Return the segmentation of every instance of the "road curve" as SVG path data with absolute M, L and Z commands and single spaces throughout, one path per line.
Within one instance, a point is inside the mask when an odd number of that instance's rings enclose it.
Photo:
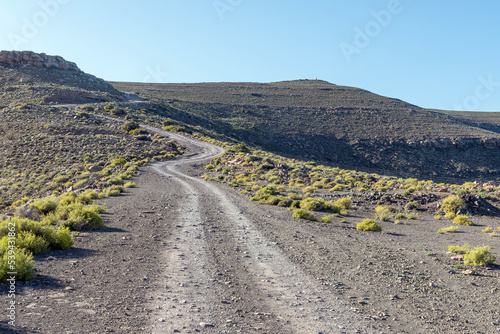
M 189 166 L 199 164 L 223 153 L 223 148 L 175 133 L 171 133 L 148 126 L 141 126 L 148 130 L 171 138 L 188 147 L 188 154 L 171 161 L 155 163 L 153 170 L 164 178 L 166 192 L 170 187 L 185 199 L 177 210 L 179 215 L 177 228 L 171 237 L 162 257 L 165 261 L 164 290 L 152 292 L 151 299 L 155 302 L 151 325 L 151 333 L 193 333 L 201 330 L 210 333 L 374 333 L 366 323 L 351 311 L 328 289 L 298 268 L 269 240 L 260 232 L 252 220 L 252 211 L 259 212 L 259 206 L 255 205 L 249 210 L 242 207 L 217 184 L 187 175 L 184 171 Z M 282 224 L 291 224 L 288 220 Z

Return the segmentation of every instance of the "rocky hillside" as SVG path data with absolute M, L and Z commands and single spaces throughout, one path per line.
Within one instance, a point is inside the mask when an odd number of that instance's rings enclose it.
M 357 88 L 341 86 L 318 80 L 300 80 L 265 84 L 255 83 L 150 84 L 111 83 L 121 91 L 133 91 L 164 105 L 165 110 L 178 118 L 180 112 L 185 114 L 183 121 L 194 126 L 208 126 L 251 144 L 273 152 L 297 158 L 314 160 L 345 168 L 354 168 L 386 174 L 450 181 L 479 178 L 487 180 L 500 178 L 500 133 L 452 114 L 423 109 L 400 100 L 385 97 Z
M 122 94 L 111 85 L 103 80 L 81 71 L 75 63 L 67 61 L 59 56 L 50 56 L 29 51 L 0 51 L 0 105 L 4 106 L 17 103 L 38 103 L 42 104 L 59 103 L 63 104 L 120 101 L 124 99 Z

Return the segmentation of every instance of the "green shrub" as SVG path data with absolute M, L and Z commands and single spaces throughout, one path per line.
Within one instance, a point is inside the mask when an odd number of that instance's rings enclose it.
M 176 124 L 175 121 L 171 120 L 173 119 L 168 118 L 162 122 L 162 126 L 167 126 Z
M 418 208 L 420 204 L 418 201 L 412 201 L 408 202 L 405 206 L 405 210 L 408 211 L 414 210 Z
M 317 221 L 317 217 L 313 214 L 303 209 L 298 209 L 294 211 L 293 216 L 295 218 L 303 219 L 313 221 Z
M 484 228 L 482 232 L 485 233 L 489 233 L 493 231 L 493 228 L 490 226 L 486 227 L 485 230 Z
M 259 201 L 264 199 L 265 200 L 269 198 L 269 197 L 277 194 L 277 191 L 275 186 L 266 186 L 261 188 L 260 188 L 252 198 L 249 199 L 252 201 Z
M 148 132 L 147 130 L 139 128 L 135 129 L 134 129 L 130 131 L 129 132 L 130 135 L 140 135 L 147 134 Z
M 260 204 L 275 205 L 276 205 L 281 201 L 280 197 L 276 196 L 269 196 L 266 198 L 264 198 L 259 201 Z
M 445 234 L 446 232 L 453 233 L 457 232 L 458 231 L 458 227 L 456 226 L 451 226 L 447 228 L 443 228 L 439 230 L 438 231 L 439 234 Z
M 410 212 L 407 216 L 408 219 L 410 220 L 414 220 L 418 218 L 419 216 L 419 214 L 415 212 Z
M 131 131 L 139 128 L 140 127 L 139 123 L 138 123 L 134 121 L 129 121 L 131 122 L 127 122 L 122 125 L 121 128 L 123 132 L 128 134 Z
M 16 234 L 16 246 L 21 249 L 25 249 L 29 251 L 35 255 L 41 254 L 47 252 L 49 249 L 49 243 L 40 236 L 35 235 L 32 231 L 23 231 Z
M 57 231 L 56 236 L 56 241 L 54 245 L 54 248 L 64 250 L 70 249 L 73 245 L 74 241 L 69 228 L 62 226 L 60 226 Z
M 313 186 L 307 186 L 309 187 L 305 187 L 302 191 L 304 192 L 302 193 L 308 194 L 314 192 L 318 191 L 317 190 L 317 187 Z
M 364 219 L 362 222 L 357 224 L 356 228 L 357 230 L 366 231 L 373 231 L 378 232 L 382 231 L 382 227 L 376 223 L 377 222 L 372 219 Z
M 470 221 L 468 216 L 464 215 L 457 215 L 453 220 L 453 224 L 458 225 L 467 225 L 467 226 L 475 224 L 471 221 Z
M 27 251 L 23 249 L 16 248 L 10 252 L 5 252 L 0 260 L 0 282 L 5 282 L 11 277 L 6 273 L 11 272 L 16 272 L 16 280 L 21 281 L 30 281 L 37 276 L 33 270 L 34 263 L 33 259 L 33 255 Z M 8 263 L 14 259 L 10 256 L 15 256 L 15 265 L 11 262 L 10 264 Z
M 122 116 L 126 114 L 125 110 L 116 107 L 112 109 L 109 112 L 113 115 L 118 116 Z
M 469 249 L 464 255 L 464 264 L 468 266 L 483 266 L 489 264 L 493 264 L 496 259 L 496 255 L 492 254 L 490 246 L 477 246 L 473 249 Z
M 25 197 L 21 199 L 12 203 L 10 207 L 11 208 L 16 208 L 26 203 L 29 199 L 28 197 Z
M 390 219 L 391 215 L 395 210 L 392 206 L 377 206 L 374 211 L 375 213 L 375 219 L 377 219 L 381 221 L 387 221 Z
M 345 188 L 345 186 L 341 184 L 336 184 L 334 187 L 329 190 L 330 192 L 343 191 Z
M 234 152 L 249 152 L 249 151 L 248 147 L 243 144 L 239 144 L 232 146 L 229 150 L 229 151 Z
M 341 208 L 346 210 L 353 209 L 353 206 L 351 197 L 344 197 L 334 201 L 333 204 L 335 206 L 341 207 Z
M 443 200 L 443 202 L 441 206 L 441 210 L 442 210 L 446 213 L 453 212 L 451 213 L 456 213 L 461 209 L 465 208 L 465 202 L 463 199 L 456 195 L 451 195 Z
M 90 118 L 90 114 L 86 112 L 77 112 L 76 115 L 79 118 Z
M 59 196 L 58 201 L 58 206 L 63 206 L 68 205 L 74 202 L 75 202 L 76 198 L 74 194 L 74 192 L 69 192 Z
M 163 130 L 167 131 L 185 133 L 191 133 L 193 132 L 189 130 L 185 127 L 180 125 L 171 125 L 163 127 Z
M 322 222 L 325 223 L 332 223 L 334 216 L 332 215 L 325 215 L 327 216 L 323 216 L 321 219 Z
M 450 219 L 454 219 L 456 216 L 455 212 L 448 212 L 445 214 L 445 218 Z
M 464 246 L 458 246 L 452 245 L 448 246 L 448 251 L 452 253 L 460 254 L 464 254 L 469 250 L 471 249 L 469 244 L 465 244 Z
M 76 202 L 78 202 L 84 204 L 91 204 L 95 201 L 94 200 L 98 198 L 98 194 L 94 191 L 89 189 L 82 193 L 76 198 Z
M 58 201 L 57 197 L 53 196 L 49 196 L 44 198 L 35 200 L 31 205 L 31 207 L 37 209 L 39 213 L 44 215 L 50 213 L 48 212 L 54 211 L 57 207 L 59 201 Z
M 114 159 L 111 164 L 111 166 L 124 165 L 128 162 L 123 158 L 119 157 L 119 158 Z
M 325 208 L 325 201 L 321 198 L 309 198 L 311 197 L 303 199 L 300 203 L 300 208 L 312 211 L 319 211 Z
M 76 230 L 77 231 L 87 229 L 95 230 L 97 229 L 101 229 L 105 227 L 103 220 L 99 215 L 99 209 L 95 206 L 83 206 L 73 210 L 70 212 L 66 221 L 62 223 L 62 226 L 67 227 L 72 230 Z
M 280 197 L 280 199 L 278 203 L 277 202 L 277 206 L 282 207 L 290 207 L 294 201 L 292 199 L 285 197 Z

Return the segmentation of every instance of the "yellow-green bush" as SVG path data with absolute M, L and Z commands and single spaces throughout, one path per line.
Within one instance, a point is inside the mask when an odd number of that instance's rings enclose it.
M 252 198 L 249 199 L 252 201 L 259 201 L 264 199 L 265 200 L 269 198 L 269 197 L 277 194 L 277 192 L 276 187 L 272 186 L 267 186 L 260 188 Z
M 63 227 L 56 229 L 43 223 L 23 218 L 11 218 L 0 222 L 0 281 L 5 281 L 7 272 L 17 271 L 16 279 L 21 280 L 29 280 L 34 278 L 32 255 L 42 254 L 51 249 L 69 249 L 74 243 L 73 238 L 68 229 Z M 13 260 L 8 257 L 15 254 L 15 270 L 9 269 L 8 261 Z
M 458 225 L 472 225 L 474 224 L 470 219 L 469 221 L 469 217 L 465 215 L 457 215 L 453 220 L 453 224 Z
M 56 236 L 56 241 L 55 245 L 54 245 L 56 249 L 66 250 L 71 248 L 73 246 L 74 242 L 74 241 L 69 228 L 62 226 L 60 226 L 57 231 Z
M 333 202 L 334 205 L 346 210 L 353 209 L 353 206 L 351 197 L 343 197 Z
M 322 222 L 325 223 L 332 223 L 334 216 L 332 215 L 325 215 L 327 216 L 323 216 L 321 219 Z
M 366 231 L 373 231 L 378 232 L 382 231 L 382 227 L 376 223 L 377 222 L 372 219 L 364 219 L 362 222 L 357 224 L 356 228 L 357 230 Z
M 313 214 L 303 209 L 298 209 L 294 211 L 293 216 L 295 218 L 303 219 L 313 221 L 317 221 L 317 217 Z
M 356 230 L 363 231 L 367 231 L 380 232 L 382 231 L 382 227 L 375 221 L 372 219 L 367 219 L 369 218 L 365 219 L 360 223 L 359 222 L 356 226 Z
M 377 219 L 381 221 L 388 221 L 392 214 L 395 210 L 394 207 L 390 206 L 377 206 L 374 211 L 375 213 L 375 219 Z
M 36 275 L 33 269 L 34 263 L 33 259 L 33 255 L 29 252 L 23 249 L 16 248 L 10 253 L 5 251 L 0 259 L 0 282 L 7 282 L 5 281 L 11 277 L 6 273 L 11 272 L 16 272 L 16 280 L 23 281 L 29 281 L 33 279 Z M 13 258 L 16 261 L 12 262 Z
M 92 230 L 101 229 L 105 227 L 103 220 L 100 216 L 98 206 L 83 206 L 73 209 L 75 210 L 70 211 L 67 220 L 62 223 L 62 226 L 67 227 L 72 230 L 79 230 L 90 229 Z
M 302 191 L 303 191 L 303 193 L 307 194 L 311 193 L 316 192 L 318 188 L 314 186 L 307 186 L 309 187 L 305 187 Z
M 463 199 L 456 195 L 451 195 L 443 200 L 443 202 L 441 206 L 441 210 L 442 210 L 446 213 L 447 213 L 451 212 L 456 214 L 459 210 L 465 208 L 465 202 Z
M 464 255 L 464 264 L 468 266 L 483 266 L 488 264 L 492 264 L 496 261 L 496 256 L 491 251 L 491 246 L 477 246 L 473 249 L 469 249 Z
M 321 198 L 313 198 L 309 197 L 304 199 L 300 202 L 300 208 L 312 211 L 319 211 L 325 208 L 325 201 Z
M 453 233 L 454 233 L 458 231 L 458 227 L 456 226 L 449 226 L 451 227 L 443 228 L 439 230 L 438 231 L 439 234 L 445 234 L 446 232 Z
M 16 246 L 22 249 L 25 249 L 29 251 L 34 255 L 41 254 L 47 252 L 49 248 L 49 243 L 43 237 L 35 235 L 32 231 L 23 231 L 16 234 Z
M 59 201 L 58 201 L 57 197 L 53 196 L 49 196 L 49 197 L 42 198 L 40 199 L 36 199 L 30 206 L 36 209 L 37 209 L 40 214 L 47 214 L 52 211 L 56 209 Z
M 448 212 L 445 214 L 445 218 L 450 219 L 454 219 L 456 216 L 455 212 Z

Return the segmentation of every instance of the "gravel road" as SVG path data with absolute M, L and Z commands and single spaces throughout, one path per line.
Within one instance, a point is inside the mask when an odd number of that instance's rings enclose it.
M 216 185 L 185 174 L 182 168 L 218 155 L 223 152 L 217 146 L 177 137 L 176 140 L 192 147 L 201 149 L 200 153 L 192 154 L 178 160 L 154 165 L 153 170 L 179 184 L 179 193 L 186 198 L 179 210 L 182 212 L 176 229 L 163 256 L 166 260 L 165 289 L 157 297 L 157 303 L 152 325 L 154 333 L 166 333 L 202 327 L 208 332 L 218 333 L 247 332 L 254 330 L 267 333 L 335 333 L 344 331 L 363 333 L 370 333 L 369 326 L 349 311 L 349 307 L 341 302 L 331 292 L 289 261 L 272 242 L 262 235 L 253 223 L 252 215 L 244 211 L 241 206 Z

